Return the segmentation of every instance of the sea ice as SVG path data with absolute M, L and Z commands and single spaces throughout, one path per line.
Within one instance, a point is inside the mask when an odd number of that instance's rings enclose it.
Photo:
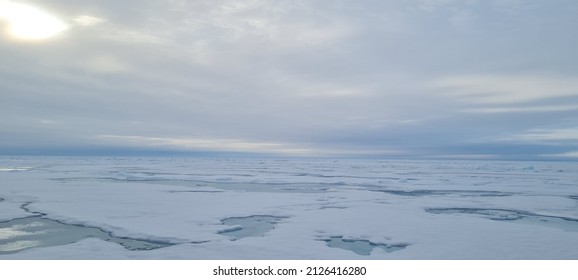
M 0 157 L 0 217 L 1 259 L 320 259 L 578 259 L 577 203 L 578 165 L 567 162 L 448 161 L 345 159 L 206 158 L 104 157 Z M 149 242 L 154 250 L 130 250 L 140 248 L 139 242 Z

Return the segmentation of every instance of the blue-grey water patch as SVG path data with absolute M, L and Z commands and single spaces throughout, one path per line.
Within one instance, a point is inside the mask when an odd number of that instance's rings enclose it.
M 342 206 L 328 205 L 324 205 L 319 208 L 320 210 L 327 209 L 348 209 L 348 207 Z
M 236 240 L 248 237 L 254 237 L 263 236 L 265 233 L 274 229 L 275 225 L 287 217 L 283 217 L 266 215 L 252 215 L 254 216 L 242 217 L 235 217 L 227 218 L 222 220 L 222 224 L 227 225 L 233 227 L 217 232 L 222 235 L 233 237 L 233 240 Z
M 171 190 L 166 192 L 171 193 L 223 193 L 226 191 L 218 190 L 191 190 L 183 191 Z
M 70 224 L 38 216 L 33 216 L 29 217 L 21 218 L 0 222 L 0 254 L 10 254 L 31 248 L 55 246 L 71 244 L 87 238 L 98 238 L 107 241 L 116 243 L 131 251 L 142 250 L 151 250 L 174 245 L 173 243 L 155 240 L 149 240 L 115 236 L 110 232 L 104 230 L 97 227 L 86 226 L 82 225 Z
M 326 242 L 327 247 L 338 248 L 348 250 L 353 252 L 359 255 L 363 255 L 368 256 L 376 248 L 380 248 L 389 253 L 400 250 L 404 249 L 410 244 L 404 243 L 389 244 L 383 243 L 378 243 L 363 239 L 359 239 L 345 238 L 342 236 L 332 236 L 328 238 L 321 239 L 319 240 Z
M 511 196 L 515 194 L 509 192 L 491 191 L 467 190 L 393 190 L 375 189 L 371 191 L 387 193 L 393 195 L 414 197 L 431 196 L 441 196 L 454 195 L 468 197 L 500 197 Z
M 497 221 L 516 222 L 514 223 L 537 225 L 558 228 L 569 231 L 578 231 L 578 219 L 560 216 L 544 215 L 537 214 L 530 212 L 517 210 L 484 208 L 427 208 L 426 211 L 435 214 L 462 214 L 473 215 Z

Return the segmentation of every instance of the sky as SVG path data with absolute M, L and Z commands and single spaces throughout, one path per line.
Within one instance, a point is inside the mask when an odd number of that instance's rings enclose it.
M 141 0 L 137 1 L 87 0 L 0 1 L 0 154 L 140 154 L 153 153 L 212 154 L 227 153 L 302 156 L 563 160 L 578 160 L 578 0 L 311 0 L 245 1 Z

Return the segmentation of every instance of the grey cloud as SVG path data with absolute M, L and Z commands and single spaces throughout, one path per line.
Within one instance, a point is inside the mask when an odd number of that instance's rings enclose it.
M 572 48 L 578 40 L 568 35 L 568 24 L 576 21 L 576 4 L 570 0 L 557 3 L 542 1 L 528 7 L 512 1 L 507 7 L 481 1 L 127 1 L 48 1 L 31 1 L 63 17 L 72 25 L 78 16 L 93 16 L 104 20 L 94 25 L 75 25 L 57 38 L 35 44 L 7 42 L 0 44 L 0 129 L 3 147 L 86 147 L 129 147 L 149 149 L 219 150 L 306 151 L 311 154 L 407 154 L 449 154 L 448 146 L 492 145 L 508 132 L 521 133 L 577 117 L 573 107 L 576 103 L 573 79 L 578 58 Z M 482 100 L 510 101 L 487 105 Z M 551 153 L 563 153 L 573 148 L 568 146 Z M 213 138 L 214 145 L 199 144 Z M 454 153 L 469 154 L 466 148 Z M 475 83 L 463 77 L 474 77 Z

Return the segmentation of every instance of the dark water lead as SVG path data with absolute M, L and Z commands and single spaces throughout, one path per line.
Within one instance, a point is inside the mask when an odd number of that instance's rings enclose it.
M 166 242 L 113 236 L 111 232 L 104 231 L 100 228 L 80 225 L 68 224 L 53 220 L 36 216 L 34 217 L 20 218 L 4 222 L 0 222 L 0 254 L 10 254 L 32 248 L 64 245 L 74 243 L 87 238 L 98 238 L 107 241 L 116 243 L 131 251 L 144 250 L 151 250 L 169 246 L 176 244 Z
M 494 191 L 488 191 L 466 190 L 387 190 L 377 189 L 371 191 L 387 193 L 393 195 L 414 197 L 433 196 L 440 196 L 455 195 L 465 197 L 501 197 L 510 196 L 514 195 L 514 193 Z
M 348 250 L 353 252 L 359 255 L 370 255 L 372 251 L 376 248 L 380 248 L 389 253 L 400 250 L 405 248 L 410 245 L 405 243 L 393 244 L 376 243 L 368 240 L 360 239 L 355 239 L 343 238 L 343 236 L 332 236 L 325 239 L 320 239 L 321 241 L 325 241 L 328 247 L 337 248 Z
M 569 231 L 578 231 L 578 219 L 557 216 L 543 215 L 533 213 L 525 211 L 504 209 L 499 209 L 469 208 L 429 208 L 425 211 L 435 214 L 465 214 L 483 217 L 491 220 L 511 222 L 523 224 L 539 225 L 542 226 L 553 227 Z
M 233 240 L 236 240 L 248 237 L 252 237 L 263 236 L 263 234 L 269 231 L 274 229 L 276 224 L 287 217 L 283 217 L 264 215 L 253 215 L 255 216 L 241 217 L 234 217 L 223 219 L 222 224 L 232 226 L 232 228 L 227 229 L 217 232 L 222 235 L 229 236 L 233 237 Z

